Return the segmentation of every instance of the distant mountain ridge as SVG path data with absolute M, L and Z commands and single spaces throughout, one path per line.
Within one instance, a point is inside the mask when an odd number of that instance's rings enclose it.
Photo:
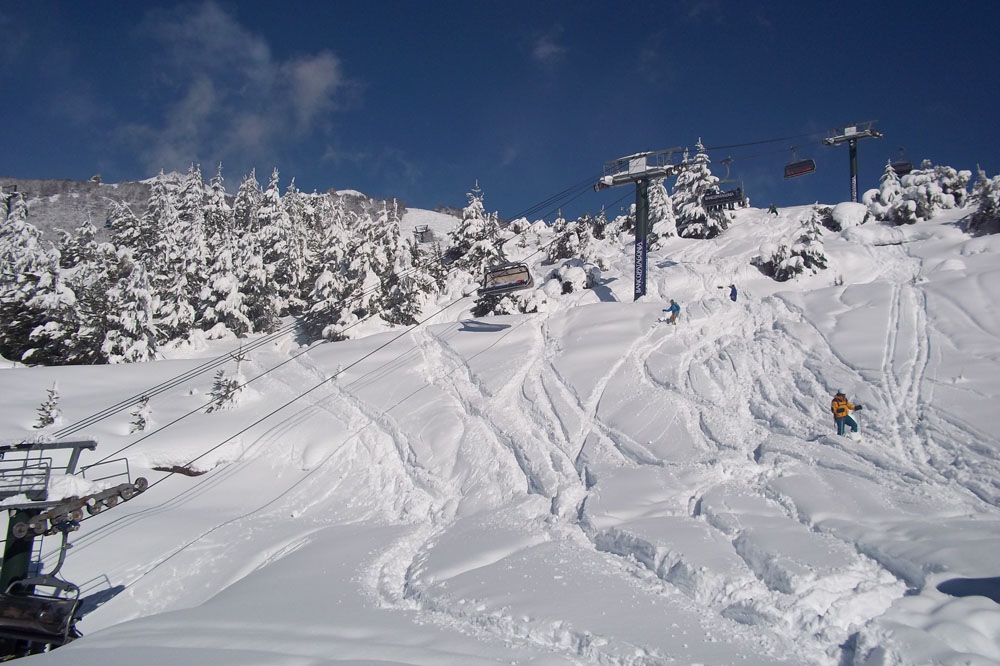
M 152 182 L 162 178 L 170 185 L 179 186 L 184 176 L 178 172 L 170 172 L 137 182 L 102 183 L 99 175 L 85 181 L 58 179 L 25 179 L 0 176 L 0 211 L 5 219 L 8 212 L 7 202 L 10 195 L 19 191 L 28 207 L 28 221 L 48 239 L 55 240 L 58 229 L 71 232 L 88 219 L 97 229 L 98 241 L 108 240 L 109 236 L 104 226 L 113 202 L 126 203 L 137 216 L 141 216 L 148 206 Z M 347 209 L 361 209 L 366 202 L 377 202 L 381 200 L 354 190 L 335 191 L 331 189 L 324 194 L 342 198 Z M 405 203 L 397 200 L 401 214 L 407 209 Z M 229 195 L 230 204 L 235 195 Z

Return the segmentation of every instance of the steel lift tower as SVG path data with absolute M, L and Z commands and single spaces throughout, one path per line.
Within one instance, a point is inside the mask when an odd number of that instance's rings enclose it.
M 850 150 L 850 175 L 851 201 L 858 203 L 857 154 L 857 140 L 867 138 L 882 138 L 883 134 L 872 128 L 879 121 L 867 121 L 853 125 L 833 129 L 834 136 L 824 139 L 823 144 L 830 146 L 835 146 L 848 142 Z
M 648 186 L 652 179 L 674 176 L 683 170 L 683 164 L 671 164 L 672 154 L 682 151 L 679 147 L 664 150 L 638 153 L 605 163 L 604 174 L 594 186 L 595 191 L 634 183 L 636 188 L 635 257 L 634 301 L 646 294 L 646 273 L 647 239 L 650 232 L 648 215 L 649 209 Z

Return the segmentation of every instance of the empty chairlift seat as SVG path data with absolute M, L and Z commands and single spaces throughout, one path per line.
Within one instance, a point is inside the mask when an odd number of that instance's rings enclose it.
M 75 617 L 79 602 L 79 588 L 49 575 L 12 583 L 0 597 L 0 637 L 54 646 L 64 645 L 78 635 L 75 629 Z M 35 590 L 36 585 L 54 588 L 52 595 L 44 595 Z
M 911 162 L 904 160 L 899 160 L 891 163 L 891 167 L 897 177 L 901 177 L 910 173 L 914 169 Z
M 435 240 L 433 231 L 426 225 L 419 225 L 414 228 L 413 232 L 416 238 L 418 243 L 425 243 L 432 242 Z
M 815 161 L 812 159 L 804 159 L 791 162 L 785 165 L 784 170 L 784 178 L 790 178 L 805 175 L 814 172 L 816 169 Z
M 482 285 L 478 291 L 478 295 L 502 294 L 523 289 L 528 289 L 534 286 L 532 276 L 526 264 L 505 264 L 488 268 L 485 272 Z

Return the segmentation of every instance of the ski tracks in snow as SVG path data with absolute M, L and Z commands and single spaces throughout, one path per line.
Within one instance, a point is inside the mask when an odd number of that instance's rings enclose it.
M 909 285 L 894 284 L 889 301 L 890 308 L 881 371 L 882 394 L 895 419 L 895 431 L 891 437 L 897 447 L 903 450 L 913 462 L 921 466 L 925 465 L 930 457 L 926 450 L 924 430 L 921 425 L 924 409 L 922 386 L 930 355 L 930 347 L 925 296 L 915 288 Z
M 926 376 L 931 361 L 933 329 L 928 319 L 926 295 L 919 287 L 906 283 L 893 285 L 881 373 L 882 395 L 895 421 L 890 439 L 914 467 L 914 474 L 933 479 L 936 484 L 954 483 L 991 505 L 1000 506 L 1000 490 L 995 481 L 1000 475 L 1000 462 L 995 453 L 996 447 L 977 444 L 981 442 L 996 443 L 996 438 L 949 412 L 933 408 L 930 402 L 933 384 Z

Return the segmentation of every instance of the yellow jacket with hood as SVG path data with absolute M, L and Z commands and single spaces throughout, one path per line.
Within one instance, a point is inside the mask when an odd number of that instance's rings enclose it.
M 857 408 L 847 400 L 845 394 L 839 393 L 832 398 L 831 409 L 836 419 L 837 418 L 842 418 L 847 416 L 851 411 Z

